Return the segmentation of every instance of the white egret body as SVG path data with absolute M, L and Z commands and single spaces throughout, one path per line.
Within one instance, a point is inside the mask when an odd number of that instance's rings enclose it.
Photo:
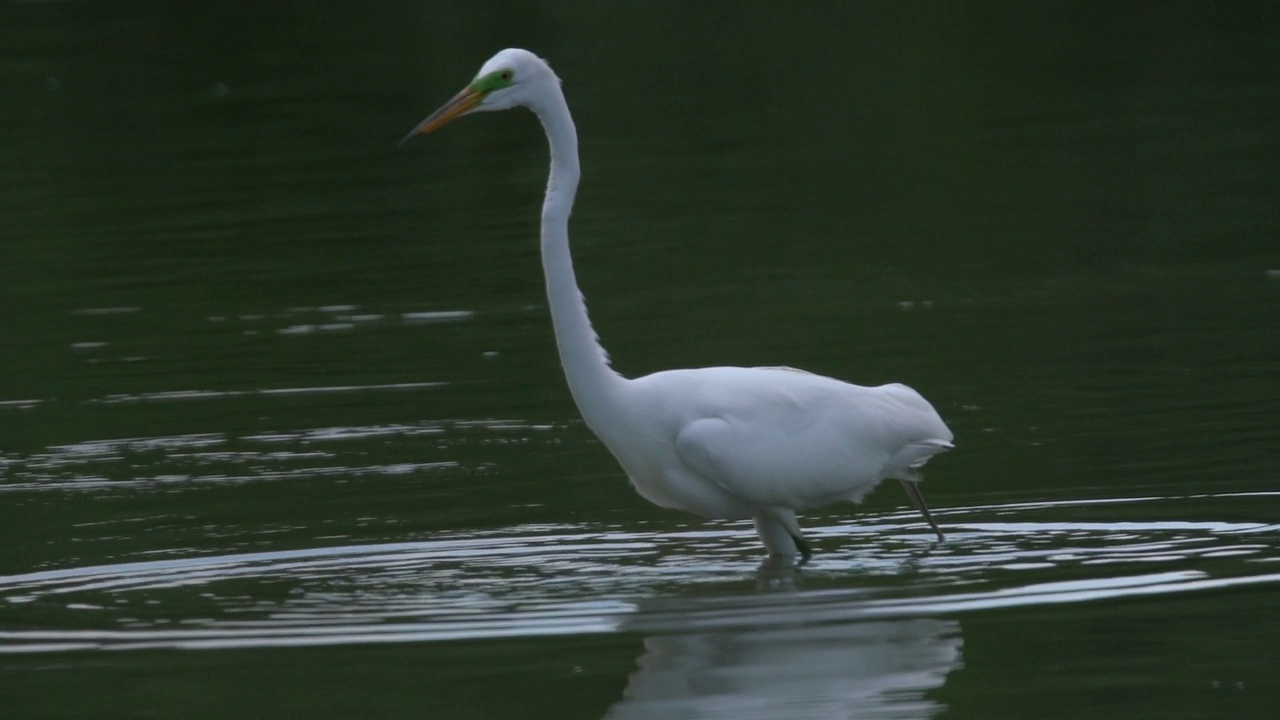
M 934 409 L 919 393 L 901 383 L 867 388 L 794 369 L 723 367 L 671 370 L 628 380 L 613 370 L 590 323 L 571 260 L 567 225 L 580 177 L 577 134 L 558 78 L 544 61 L 526 50 L 506 49 L 487 61 L 471 84 L 410 132 L 406 139 L 432 131 L 469 112 L 528 106 L 543 123 L 551 151 L 551 169 L 542 214 L 541 250 L 554 333 L 569 387 L 586 423 L 616 457 L 640 495 L 659 506 L 688 511 L 709 519 L 752 519 L 770 555 L 809 558 L 810 548 L 801 535 L 795 512 L 840 501 L 858 501 L 886 478 L 899 479 L 940 540 L 943 536 L 918 490 L 919 468 L 932 456 L 951 448 L 953 435 Z

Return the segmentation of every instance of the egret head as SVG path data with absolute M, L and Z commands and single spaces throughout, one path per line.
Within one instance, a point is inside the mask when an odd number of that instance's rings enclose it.
M 557 85 L 559 81 L 546 62 L 527 50 L 519 49 L 506 49 L 499 52 L 484 64 L 473 81 L 444 105 L 421 122 L 402 140 L 401 144 L 416 136 L 429 133 L 457 118 L 473 112 L 503 110 L 522 105 L 528 106 L 536 103 L 547 84 Z

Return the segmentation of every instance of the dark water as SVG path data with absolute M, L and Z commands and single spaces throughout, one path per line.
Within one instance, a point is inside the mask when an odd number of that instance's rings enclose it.
M 0 7 L 0 250 L 0 692 L 7 717 L 582 717 L 587 718 L 1274 717 L 1280 636 L 1275 610 L 1280 570 L 1280 12 L 1265 4 L 1008 7 L 978 4 L 569 4 L 472 7 L 409 3 L 351 6 L 43 2 Z M 803 518 L 816 558 L 801 572 L 758 570 L 761 549 L 749 524 L 704 522 L 647 506 L 580 422 L 560 376 L 541 287 L 535 234 L 547 157 L 538 125 L 523 111 L 468 119 L 399 151 L 394 144 L 498 48 L 525 45 L 548 57 L 564 80 L 582 138 L 584 181 L 573 228 L 579 273 L 601 336 L 625 374 L 708 364 L 789 364 L 867 384 L 906 381 L 932 400 L 957 434 L 957 450 L 931 463 L 926 491 L 949 538 L 940 546 L 892 489 Z

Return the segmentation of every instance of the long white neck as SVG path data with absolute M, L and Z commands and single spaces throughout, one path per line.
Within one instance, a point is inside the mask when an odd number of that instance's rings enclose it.
M 549 303 L 558 350 L 571 393 L 589 427 L 599 435 L 618 414 L 614 410 L 618 393 L 626 381 L 609 366 L 608 356 L 591 325 L 582 294 L 577 285 L 569 245 L 568 224 L 580 176 L 577 134 L 565 99 L 557 84 L 553 93 L 548 93 L 533 109 L 544 126 L 550 147 L 551 167 L 542 213 L 541 232 L 541 251 Z

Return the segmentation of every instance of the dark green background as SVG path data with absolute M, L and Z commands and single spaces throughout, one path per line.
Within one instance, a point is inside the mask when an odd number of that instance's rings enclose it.
M 153 3 L 43 2 L 0 5 L 0 698 L 13 717 L 601 717 L 612 704 L 617 717 L 753 717 L 733 669 L 757 668 L 780 696 L 812 697 L 793 717 L 1270 717 L 1280 632 L 1274 618 L 1280 382 L 1280 13 L 1272 3 Z M 571 231 L 581 282 L 603 341 L 624 374 L 711 364 L 789 364 L 864 384 L 905 381 L 930 398 L 957 434 L 957 450 L 931 464 L 926 491 L 952 541 L 922 556 L 926 535 L 893 491 L 807 517 L 819 554 L 791 592 L 767 593 L 750 527 L 702 522 L 646 506 L 580 422 L 560 376 L 542 291 L 535 233 L 547 158 L 539 125 L 524 111 L 474 117 L 397 150 L 399 138 L 507 45 L 544 55 L 563 79 L 582 140 L 584 179 Z M 867 633 L 960 652 L 929 682 L 894 686 L 893 641 L 856 640 Z M 672 688 L 639 685 L 669 658 L 705 705 L 657 704 Z M 833 680 L 819 691 L 770 668 L 770 661 Z M 326 628 L 360 626 L 387 634 L 350 642 Z M 1150 574 L 1157 591 L 1132 595 L 1115 586 Z M 833 641 L 821 644 L 787 628 L 831 626 Z M 565 621 L 555 631 L 537 628 L 543 611 Z M 765 704 L 753 716 L 789 716 Z

